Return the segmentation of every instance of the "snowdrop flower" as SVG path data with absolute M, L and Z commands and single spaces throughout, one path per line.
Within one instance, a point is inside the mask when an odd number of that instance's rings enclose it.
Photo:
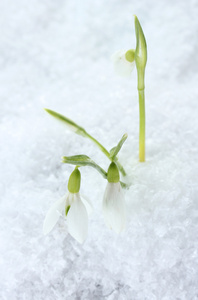
M 68 188 L 69 192 L 62 197 L 62 198 L 55 202 L 48 212 L 45 218 L 43 226 L 43 232 L 46 236 L 54 227 L 58 221 L 59 218 L 62 214 L 66 218 L 67 224 L 67 229 L 70 235 L 74 237 L 79 243 L 83 243 L 87 237 L 88 229 L 88 215 L 91 211 L 92 208 L 90 203 L 86 200 L 80 196 L 79 192 L 80 188 L 81 174 L 77 167 L 70 176 L 68 184 Z
M 103 213 L 106 225 L 112 229 L 117 233 L 119 233 L 125 228 L 126 218 L 126 210 L 125 205 L 124 196 L 120 183 L 120 179 L 119 172 L 117 166 L 114 162 L 112 162 L 109 167 L 107 175 L 108 182 L 107 185 L 104 195 L 103 202 Z
M 135 65 L 135 51 L 132 49 L 127 51 L 123 50 L 120 50 L 113 54 L 111 58 L 114 64 L 114 69 L 117 74 L 123 77 L 130 77 Z

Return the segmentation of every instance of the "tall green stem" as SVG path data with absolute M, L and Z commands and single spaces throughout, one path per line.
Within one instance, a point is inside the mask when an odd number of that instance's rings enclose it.
M 144 90 L 138 90 L 139 96 L 139 160 L 140 162 L 144 162 L 145 160 L 145 99 Z
M 145 96 L 144 89 L 145 91 L 144 78 L 145 70 L 140 68 L 137 70 L 138 78 L 138 85 L 139 103 L 139 160 L 140 162 L 144 162 L 145 160 Z
M 145 98 L 144 91 L 145 87 L 144 82 L 145 70 L 147 59 L 147 47 L 145 37 L 141 26 L 137 17 L 135 15 L 135 21 L 136 41 L 135 60 L 137 71 L 138 83 L 139 105 L 139 157 L 139 161 L 144 163 L 145 159 Z

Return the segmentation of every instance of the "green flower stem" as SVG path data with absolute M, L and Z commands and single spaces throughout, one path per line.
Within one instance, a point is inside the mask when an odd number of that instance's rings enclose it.
M 107 150 L 104 146 L 100 143 L 92 136 L 88 133 L 87 134 L 86 130 L 71 120 L 63 115 L 49 109 L 45 108 L 45 111 L 58 120 L 62 122 L 67 125 L 68 128 L 73 131 L 77 134 L 90 139 L 93 143 L 95 143 L 102 152 L 112 161 L 110 153 Z M 114 157 L 114 160 L 116 160 L 118 167 L 123 176 L 126 176 L 126 173 L 124 169 L 120 163 L 118 162 L 116 157 Z M 124 141 L 121 142 L 121 144 L 120 149 L 127 137 L 128 136 L 124 135 Z
M 143 90 L 139 90 L 138 88 L 139 98 L 139 160 L 140 162 L 144 162 L 145 160 L 145 101 L 144 88 Z
M 80 167 L 83 166 L 89 166 L 95 168 L 106 180 L 107 178 L 107 172 L 103 169 L 97 164 L 89 157 L 85 155 L 76 155 L 72 156 L 63 156 L 62 158 L 62 162 L 65 163 L 69 164 L 76 165 L 76 166 L 75 170 Z
M 145 68 L 137 68 L 138 86 L 137 84 L 139 99 L 139 161 L 141 162 L 145 162 L 145 91 L 144 76 L 145 72 Z
M 145 159 L 145 101 L 144 88 L 145 90 L 144 81 L 145 70 L 147 59 L 147 47 L 145 37 L 141 26 L 137 17 L 135 15 L 135 23 L 136 41 L 135 60 L 137 71 L 138 83 L 139 105 L 139 113 L 140 119 L 139 124 L 139 161 L 144 163 Z
M 85 135 L 85 137 L 89 138 L 93 143 L 95 143 L 98 147 L 108 158 L 109 159 L 111 160 L 110 154 L 104 146 L 100 143 L 92 136 L 86 132 Z M 122 165 L 117 161 L 118 162 L 116 162 L 119 169 L 123 176 L 126 176 L 126 173 Z

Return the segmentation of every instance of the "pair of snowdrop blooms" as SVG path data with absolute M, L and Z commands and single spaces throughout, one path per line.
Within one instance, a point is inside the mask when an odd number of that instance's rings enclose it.
M 54 227 L 58 221 L 60 216 L 62 216 L 66 219 L 67 229 L 68 233 L 80 243 L 84 242 L 87 236 L 88 230 L 88 216 L 92 210 L 92 205 L 88 200 L 81 196 L 79 192 L 80 191 L 81 173 L 77 167 L 71 174 L 68 183 L 68 192 L 63 197 L 53 204 L 53 205 L 49 210 L 44 221 L 43 228 L 43 233 L 48 234 Z M 126 210 L 125 205 L 124 196 L 120 182 L 120 178 L 118 169 L 116 164 L 112 162 L 109 167 L 107 174 L 107 179 L 108 181 L 104 195 L 103 202 L 103 212 L 104 218 L 106 225 L 112 229 L 117 233 L 119 233 L 125 228 L 126 218 Z
M 70 176 L 68 184 L 68 192 L 51 207 L 46 216 L 43 226 L 43 233 L 48 234 L 55 226 L 61 215 L 66 219 L 68 233 L 76 239 L 79 243 L 83 243 L 87 237 L 88 229 L 88 216 L 92 210 L 92 204 L 79 194 L 80 189 L 81 175 L 77 167 Z M 112 162 L 109 167 L 107 175 L 108 182 L 106 188 L 103 199 L 103 214 L 106 225 L 112 229 L 117 233 L 119 233 L 125 228 L 126 218 L 126 211 L 123 191 L 120 182 L 119 172 L 116 164 Z M 131 49 L 127 51 L 123 50 L 118 51 L 111 57 L 114 64 L 114 69 L 117 74 L 123 77 L 129 77 L 135 65 L 135 50 Z M 70 129 L 74 129 L 72 125 Z

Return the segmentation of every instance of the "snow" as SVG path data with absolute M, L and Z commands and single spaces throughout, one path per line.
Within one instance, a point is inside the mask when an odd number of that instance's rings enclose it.
M 198 104 L 198 58 L 197 54 L 198 4 L 195 0 L 170 1 L 88 0 L 82 1 L 78 0 L 40 1 L 9 0 L 0 2 L 1 45 L 0 50 L 0 137 L 1 141 L 0 156 L 1 160 L 0 189 L 0 299 L 25 300 L 63 300 L 97 300 L 102 299 L 117 300 L 193 300 L 198 299 L 198 184 L 197 136 L 198 128 L 197 114 Z M 126 231 L 118 236 L 105 226 L 102 214 L 102 200 L 107 182 L 93 169 L 81 167 L 82 179 L 81 192 L 91 200 L 94 210 L 89 220 L 89 236 L 82 246 L 68 235 L 62 219 L 49 236 L 42 235 L 43 220 L 50 206 L 66 192 L 68 178 L 74 167 L 60 163 L 62 155 L 86 154 L 107 170 L 109 161 L 90 141 L 74 134 L 46 114 L 44 107 L 56 110 L 77 122 L 109 149 L 116 145 L 126 131 L 129 136 L 120 153 L 120 160 L 127 170 L 132 186 L 125 194 L 128 213 L 128 221 Z M 146 70 L 147 162 L 138 163 L 138 102 L 135 70 L 129 80 L 117 77 L 114 73 L 110 57 L 117 50 L 135 48 L 135 38 L 133 14 L 137 15 L 144 30 L 148 46 L 148 62 Z

